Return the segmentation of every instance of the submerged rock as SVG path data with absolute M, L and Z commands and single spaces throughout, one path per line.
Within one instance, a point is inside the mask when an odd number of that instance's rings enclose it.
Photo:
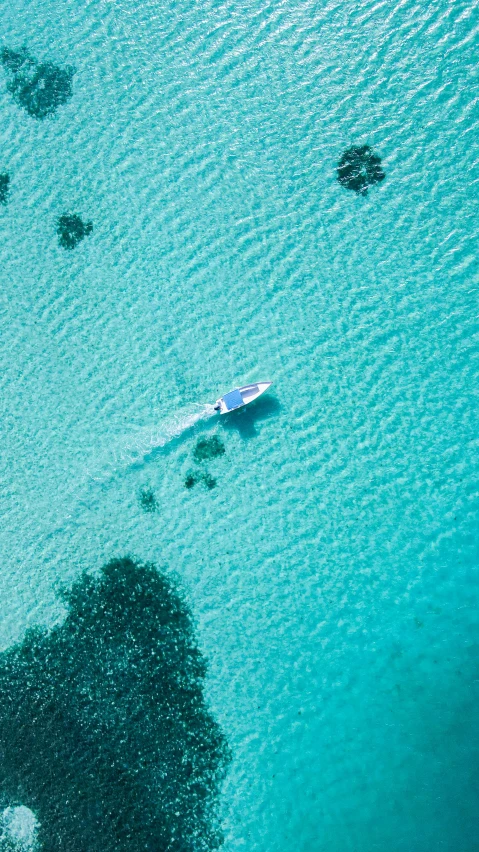
M 352 190 L 359 194 L 366 195 L 368 187 L 384 180 L 385 174 L 381 167 L 381 158 L 373 152 L 369 145 L 362 146 L 353 146 L 344 152 L 338 164 L 337 174 L 338 180 L 345 188 Z
M 158 508 L 158 504 L 154 493 L 152 489 L 143 488 L 140 492 L 139 500 L 142 508 L 145 512 L 156 512 Z
M 57 233 L 59 237 L 59 242 L 62 247 L 70 250 L 76 247 L 82 239 L 93 231 L 93 222 L 84 222 L 78 214 L 64 214 L 57 219 Z
M 218 457 L 225 453 L 225 447 L 222 441 L 216 434 L 208 438 L 202 437 L 198 439 L 193 454 L 194 460 L 198 463 Z
M 69 611 L 64 622 L 50 631 L 30 630 L 22 643 L 0 654 L 0 805 L 7 808 L 20 802 L 33 811 L 38 821 L 38 841 L 44 852 L 167 852 L 207 852 L 220 846 L 221 837 L 214 812 L 219 788 L 229 759 L 228 747 L 220 729 L 206 705 L 204 695 L 206 665 L 196 643 L 191 614 L 171 580 L 153 567 L 124 558 L 111 561 L 95 577 L 84 573 L 65 596 Z
M 4 46 L 0 53 L 0 59 L 5 69 L 10 76 L 6 87 L 18 105 L 25 109 L 29 115 L 40 120 L 54 114 L 59 106 L 63 105 L 72 97 L 74 69 L 70 66 L 62 68 L 48 61 L 40 62 L 30 55 L 25 47 L 19 50 L 13 50 Z
M 6 205 L 8 200 L 10 180 L 9 174 L 5 173 L 0 173 L 0 204 Z

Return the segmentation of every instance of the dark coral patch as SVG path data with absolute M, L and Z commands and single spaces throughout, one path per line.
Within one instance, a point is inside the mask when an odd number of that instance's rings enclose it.
M 217 483 L 217 480 L 213 477 L 207 471 L 202 475 L 201 479 L 203 483 L 208 490 L 211 490 L 216 487 Z
M 225 447 L 222 441 L 216 434 L 208 438 L 199 438 L 193 452 L 194 460 L 198 463 L 218 457 L 225 453 Z
M 368 187 L 380 182 L 385 179 L 385 174 L 381 167 L 381 158 L 373 152 L 369 145 L 362 146 L 353 146 L 344 152 L 338 164 L 337 174 L 338 180 L 342 186 L 359 194 L 366 195 Z
M 23 66 L 29 66 L 35 62 L 29 55 L 27 49 L 24 47 L 17 51 L 11 49 L 4 46 L 0 52 L 0 60 L 6 70 L 12 73 L 18 73 Z
M 10 78 L 7 83 L 7 88 L 19 106 L 23 107 L 29 115 L 40 120 L 54 114 L 59 106 L 63 105 L 72 97 L 74 69 L 69 66 L 62 68 L 48 61 L 44 62 L 39 62 L 29 54 L 25 47 L 17 51 L 4 47 L 0 54 L 0 59 Z
M 9 174 L 5 173 L 0 173 L 0 204 L 6 205 L 8 200 L 10 180 Z
M 139 499 L 140 505 L 142 509 L 146 512 L 152 513 L 158 511 L 158 503 L 156 499 L 155 495 L 152 489 L 143 488 L 140 492 Z
M 93 227 L 92 222 L 85 222 L 76 214 L 64 214 L 57 219 L 57 233 L 59 237 L 59 242 L 62 247 L 70 250 L 76 247 L 82 239 L 92 233 Z
M 189 472 L 186 476 L 184 482 L 185 488 L 189 490 L 194 487 L 194 485 L 198 483 L 201 479 L 201 475 L 195 472 Z
M 152 567 L 125 558 L 109 562 L 98 576 L 83 575 L 65 596 L 69 611 L 64 622 L 49 631 L 30 631 L 22 643 L 0 654 L 0 807 L 21 804 L 31 809 L 39 822 L 39 846 L 49 852 L 139 852 L 159 850 L 207 852 L 220 846 L 221 838 L 215 815 L 218 790 L 230 756 L 223 734 L 205 704 L 204 687 L 206 665 L 196 643 L 191 615 L 187 606 L 170 579 Z
M 202 472 L 190 471 L 187 475 L 184 482 L 186 488 L 189 490 L 199 483 L 202 483 L 208 490 L 212 490 L 217 484 L 217 480 L 206 470 Z

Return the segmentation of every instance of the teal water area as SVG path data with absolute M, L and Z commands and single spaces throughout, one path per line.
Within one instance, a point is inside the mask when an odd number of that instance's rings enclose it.
M 68 71 L 51 113 L 5 65 L 0 68 L 0 174 L 9 174 L 8 197 L 1 205 L 0 372 L 2 408 L 1 645 L 7 650 L 32 626 L 49 627 L 66 617 L 58 592 L 87 571 L 126 555 L 154 563 L 176 578 L 196 619 L 196 638 L 207 661 L 206 701 L 233 754 L 219 803 L 225 852 L 373 852 L 469 852 L 479 846 L 477 668 L 479 281 L 477 262 L 478 182 L 477 9 L 466 2 L 415 3 L 209 2 L 133 3 L 14 0 L 0 9 L 2 47 L 28 50 L 30 78 L 45 62 Z M 369 145 L 386 176 L 361 195 L 338 182 L 337 166 L 345 150 Z M 273 380 L 273 392 L 242 412 L 219 418 L 209 405 L 227 389 L 256 380 Z M 61 244 L 61 216 L 68 222 L 80 238 L 71 249 Z M 198 452 L 212 436 L 225 452 Z

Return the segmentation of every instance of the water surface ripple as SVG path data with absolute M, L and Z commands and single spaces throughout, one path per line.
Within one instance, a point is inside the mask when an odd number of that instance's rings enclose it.
M 478 394 L 479 356 L 477 240 L 478 186 L 477 9 L 464 1 L 429 4 L 371 2 L 171 2 L 14 0 L 0 10 L 2 44 L 74 70 L 72 97 L 42 121 L 30 116 L 11 96 L 1 67 L 1 172 L 10 175 L 8 203 L 1 206 L 0 377 L 3 412 L 1 570 L 2 646 L 7 647 L 32 624 L 49 625 L 62 617 L 56 593 L 86 566 L 94 568 L 126 553 L 179 573 L 198 623 L 199 643 L 209 661 L 208 702 L 234 753 L 221 802 L 226 852 L 368 852 L 372 850 L 468 852 L 479 844 L 476 814 L 478 766 L 477 737 Z M 233 419 L 189 418 L 230 387 L 258 379 L 274 380 L 272 400 Z M 366 145 L 379 154 L 386 177 L 363 197 L 339 185 L 336 168 L 345 149 Z M 206 464 L 216 488 L 184 488 L 198 437 L 219 434 L 226 452 Z M 93 224 L 92 232 L 70 252 L 60 246 L 55 223 L 67 212 Z M 142 511 L 141 489 L 152 490 L 158 511 Z

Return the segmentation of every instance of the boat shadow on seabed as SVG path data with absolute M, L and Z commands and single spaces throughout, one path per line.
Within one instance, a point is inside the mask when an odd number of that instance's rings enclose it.
M 271 395 L 265 395 L 250 405 L 231 412 L 220 418 L 220 426 L 226 431 L 231 431 L 236 430 L 244 441 L 255 437 L 259 434 L 256 427 L 260 422 L 278 414 L 281 409 L 281 405 L 277 398 Z

